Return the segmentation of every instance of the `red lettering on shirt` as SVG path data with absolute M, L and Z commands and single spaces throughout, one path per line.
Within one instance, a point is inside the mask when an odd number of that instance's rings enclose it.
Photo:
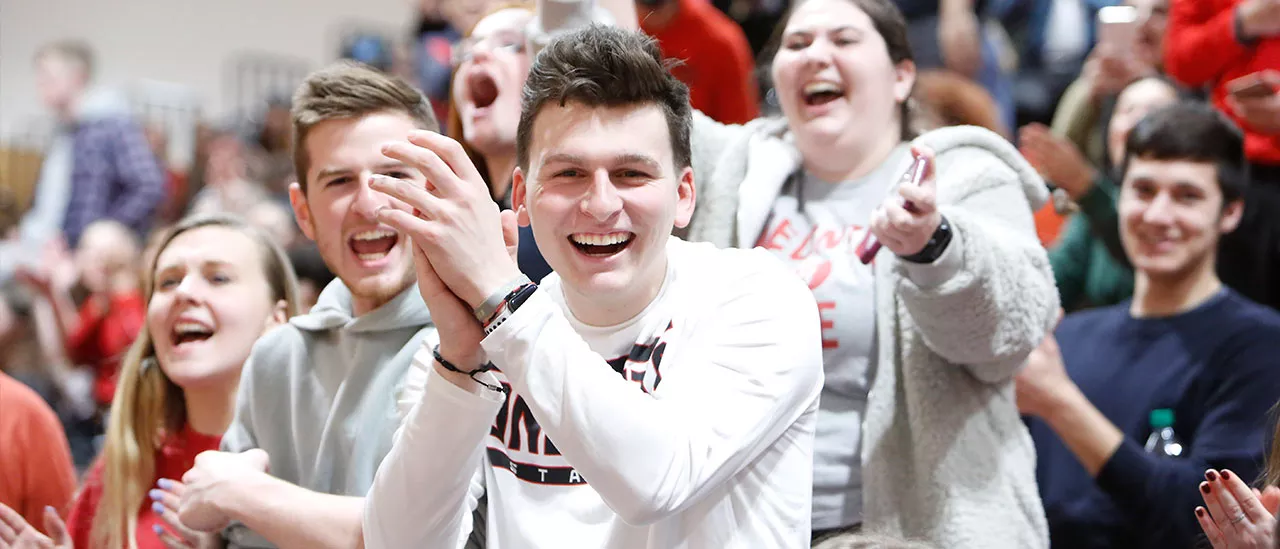
M 814 231 L 810 230 L 805 236 L 797 248 L 790 254 L 790 259 L 796 261 L 800 261 L 808 257 L 811 251 L 809 244 L 814 235 Z
M 834 322 L 825 318 L 821 318 L 821 327 L 823 334 L 822 345 L 823 349 L 834 349 L 839 347 L 838 339 L 834 339 L 834 333 L 829 340 L 828 334 L 834 327 Z M 822 317 L 824 311 L 831 310 L 833 311 L 836 305 L 834 301 L 817 302 L 820 317 Z
M 774 229 L 774 230 L 763 236 L 756 245 L 771 250 L 780 250 L 784 249 L 784 243 L 792 237 L 789 231 L 791 225 L 789 219 L 783 219 Z
M 823 232 L 820 238 L 816 239 L 815 246 L 816 247 L 820 245 L 821 249 L 828 250 L 835 249 L 840 243 L 845 232 L 845 229 L 841 229 L 837 230 L 827 230 Z

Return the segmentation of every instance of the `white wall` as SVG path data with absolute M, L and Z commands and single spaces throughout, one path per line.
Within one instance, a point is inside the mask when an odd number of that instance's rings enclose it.
M 97 84 L 133 91 L 149 81 L 174 84 L 195 94 L 207 117 L 226 115 L 232 104 L 231 90 L 226 82 L 227 60 L 239 52 L 268 52 L 307 60 L 313 68 L 337 58 L 341 32 L 354 23 L 400 37 L 415 25 L 415 0 L 0 0 L 0 138 L 37 127 L 47 116 L 38 102 L 30 60 L 39 46 L 50 41 L 67 38 L 83 39 L 97 51 Z

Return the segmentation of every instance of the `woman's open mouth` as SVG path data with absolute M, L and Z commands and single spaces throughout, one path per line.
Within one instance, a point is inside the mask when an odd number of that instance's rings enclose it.
M 495 79 L 485 71 L 472 71 L 469 76 L 467 82 L 470 99 L 477 111 L 482 111 L 493 105 L 498 97 L 500 92 Z

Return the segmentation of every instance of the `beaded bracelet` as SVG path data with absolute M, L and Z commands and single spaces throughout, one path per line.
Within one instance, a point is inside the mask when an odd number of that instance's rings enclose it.
M 482 380 L 476 377 L 479 374 L 497 369 L 490 361 L 473 370 L 464 371 L 442 357 L 438 345 L 433 346 L 433 355 L 435 360 L 443 366 L 446 370 L 466 375 L 482 386 L 491 390 L 505 394 L 509 392 L 507 387 L 500 385 L 496 385 Z

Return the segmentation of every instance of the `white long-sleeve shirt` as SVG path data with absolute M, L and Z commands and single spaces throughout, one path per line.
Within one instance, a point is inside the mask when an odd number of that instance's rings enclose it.
M 569 547 L 621 549 L 796 548 L 809 547 L 814 422 L 823 379 L 819 316 L 811 292 L 783 264 L 762 250 L 725 250 L 672 238 L 668 246 L 668 270 L 661 292 L 643 312 L 621 325 L 599 329 L 576 321 L 565 305 L 558 276 L 553 275 L 504 323 L 481 343 L 489 358 L 502 372 L 494 378 L 511 386 L 509 397 L 484 388 L 461 389 L 435 373 L 429 348 L 419 352 L 415 362 L 422 388 L 366 500 L 364 531 L 366 547 L 375 548 L 454 548 L 467 538 L 476 501 L 487 490 L 489 549 Z

